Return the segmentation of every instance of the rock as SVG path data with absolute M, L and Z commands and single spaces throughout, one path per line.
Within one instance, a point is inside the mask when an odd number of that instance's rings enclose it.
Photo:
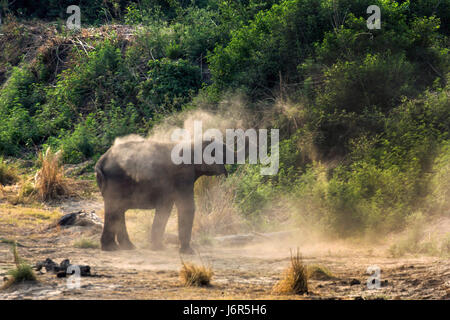
M 61 278 L 66 277 L 66 271 L 60 271 L 56 274 L 57 278 Z
M 60 264 L 60 268 L 66 270 L 67 270 L 67 269 L 70 265 L 70 260 L 68 259 L 63 260 Z
M 94 211 L 88 213 L 83 210 L 79 210 L 81 211 L 66 214 L 60 218 L 56 225 L 64 227 L 77 226 L 88 226 L 97 228 L 102 230 L 103 224 L 101 219 L 96 215 Z
M 357 285 L 361 284 L 361 282 L 357 279 L 352 279 L 350 282 L 350 286 Z
M 46 260 L 36 263 L 35 267 L 37 271 L 39 271 L 43 268 L 45 268 L 47 272 L 51 272 L 56 273 L 57 278 L 66 277 L 67 273 L 67 269 L 71 266 L 72 266 L 69 259 L 66 259 L 62 261 L 59 265 L 49 258 L 46 259 Z M 78 266 L 80 270 L 80 276 L 89 276 L 91 275 L 90 270 L 90 266 L 84 265 L 72 265 L 74 266 Z
M 43 268 L 45 268 L 46 272 L 58 272 L 60 269 L 58 264 L 57 264 L 52 260 L 48 258 L 46 260 L 36 263 L 35 267 L 37 271 L 39 271 Z

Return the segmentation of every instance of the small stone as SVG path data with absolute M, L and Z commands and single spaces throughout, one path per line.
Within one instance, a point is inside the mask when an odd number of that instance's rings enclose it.
M 56 276 L 59 278 L 63 278 L 66 277 L 66 271 L 64 270 L 65 271 L 61 271 L 57 272 Z
M 63 260 L 60 264 L 60 269 L 63 270 L 67 270 L 67 269 L 71 264 L 70 265 L 70 260 L 68 259 Z

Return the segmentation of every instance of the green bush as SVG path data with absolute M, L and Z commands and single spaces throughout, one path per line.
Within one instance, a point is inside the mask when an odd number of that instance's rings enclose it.
M 13 69 L 8 80 L 4 85 L 0 93 L 0 153 L 4 154 L 15 155 L 20 151 L 20 146 L 27 145 L 33 145 L 33 141 L 37 136 L 37 132 L 36 125 L 32 117 L 39 107 L 41 100 L 39 95 L 39 91 L 34 84 L 35 79 L 30 69 L 26 66 L 22 68 L 17 67 Z
M 256 96 L 280 83 L 280 73 L 294 83 L 300 77 L 292 72 L 307 56 L 313 52 L 313 43 L 321 39 L 323 33 L 331 28 L 329 21 L 329 14 L 313 0 L 294 0 L 290 1 L 283 1 L 280 5 L 275 4 L 270 10 L 259 12 L 249 24 L 234 32 L 230 41 L 226 46 L 217 46 L 212 54 L 208 56 L 214 87 L 220 90 L 227 89 L 243 88 L 248 92 Z
M 63 161 L 66 163 L 78 163 L 87 159 L 93 156 L 97 149 L 98 141 L 96 137 L 97 124 L 91 115 L 83 122 L 78 124 L 73 132 L 69 134 L 61 139 L 60 146 L 63 151 Z
M 64 19 L 70 16 L 65 12 L 70 5 L 79 5 L 82 9 L 83 20 L 86 23 L 98 22 L 98 16 L 105 4 L 107 8 L 108 3 L 117 1 L 112 0 L 108 1 L 100 0 L 94 0 L 89 2 L 89 5 L 83 4 L 83 1 L 77 0 L 74 1 L 70 0 L 45 0 L 37 2 L 22 0 L 12 1 L 8 9 L 15 13 L 18 17 L 31 19 L 32 18 L 46 19 L 49 20 Z
M 323 90 L 319 95 L 317 101 L 317 105 L 332 113 L 336 109 L 361 114 L 367 109 L 371 110 L 378 109 L 386 113 L 400 103 L 402 97 L 413 97 L 416 93 L 414 83 L 413 65 L 406 60 L 404 56 L 378 55 L 372 55 L 368 54 L 362 61 L 339 62 L 331 67 L 324 73 L 325 77 L 325 81 L 323 85 Z
M 145 112 L 150 115 L 156 113 L 167 114 L 180 109 L 185 104 L 190 101 L 191 97 L 197 92 L 201 84 L 201 80 L 200 69 L 187 61 L 182 59 L 175 61 L 165 58 L 160 60 L 152 60 L 148 62 L 149 70 L 147 79 L 140 84 L 138 98 L 146 107 Z

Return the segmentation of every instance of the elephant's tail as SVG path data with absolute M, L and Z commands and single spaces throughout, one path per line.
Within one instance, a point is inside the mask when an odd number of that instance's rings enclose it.
M 96 165 L 95 166 L 95 170 L 97 183 L 101 192 L 105 189 L 106 185 L 106 180 L 102 169 L 104 160 L 104 156 L 102 156 L 98 161 Z

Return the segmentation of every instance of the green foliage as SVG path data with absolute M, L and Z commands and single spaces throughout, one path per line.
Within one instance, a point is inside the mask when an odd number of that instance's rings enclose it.
M 153 3 L 157 1 L 143 1 L 139 3 L 130 3 L 125 9 L 124 22 L 131 25 L 135 24 L 139 24 L 150 25 L 156 22 L 161 20 L 163 18 L 163 14 L 161 11 L 161 6 L 159 6 L 155 3 Z
M 317 101 L 317 105 L 332 113 L 334 109 L 352 112 L 359 114 L 368 109 L 372 111 L 377 108 L 384 112 L 388 111 L 398 104 L 403 96 L 410 97 L 414 96 L 415 90 L 414 83 L 413 66 L 406 60 L 404 56 L 378 55 L 372 55 L 368 54 L 362 61 L 340 62 L 337 63 L 324 72 L 325 80 L 323 87 L 325 88 L 319 95 Z
M 51 20 L 62 19 L 69 17 L 69 14 L 66 13 L 67 8 L 71 5 L 77 5 L 81 7 L 82 14 L 84 22 L 99 22 L 98 15 L 102 10 L 107 9 L 109 4 L 113 4 L 115 2 L 121 2 L 116 0 L 95 0 L 89 1 L 89 5 L 83 4 L 83 1 L 77 0 L 74 1 L 70 0 L 44 0 L 39 2 L 23 0 L 18 0 L 16 1 L 12 1 L 9 5 L 9 10 L 14 13 L 19 17 L 24 18 L 35 18 Z
M 59 146 L 63 151 L 63 158 L 64 162 L 69 163 L 78 163 L 87 159 L 93 156 L 96 150 L 97 139 L 95 134 L 97 127 L 96 123 L 92 116 L 89 116 L 84 122 L 80 123 L 76 126 L 74 131 L 68 135 L 62 138 Z
M 273 176 L 267 176 L 261 175 L 262 164 L 254 165 L 245 165 L 244 170 L 245 174 L 237 177 L 237 181 L 236 200 L 241 211 L 244 216 L 257 220 L 263 218 L 262 213 L 272 201 L 274 201 L 279 193 L 285 191 L 296 179 L 300 173 L 298 168 L 299 156 L 300 151 L 296 149 L 297 137 L 286 140 L 280 142 L 279 147 L 280 168 L 277 174 Z
M 8 80 L 4 85 L 0 93 L 0 117 L 2 120 L 0 123 L 0 152 L 3 154 L 14 155 L 18 153 L 21 145 L 29 146 L 33 145 L 33 140 L 38 136 L 36 124 L 32 117 L 36 112 L 42 100 L 41 91 L 38 84 L 34 83 L 35 79 L 30 69 L 26 67 L 22 68 L 17 67 L 12 70 L 11 75 Z
M 97 43 L 96 49 L 81 57 L 78 63 L 62 72 L 58 77 L 55 85 L 42 88 L 29 68 L 15 68 L 0 95 L 0 115 L 3 120 L 0 124 L 0 151 L 5 154 L 16 154 L 23 148 L 27 148 L 48 138 L 47 144 L 64 149 L 64 161 L 72 163 L 82 161 L 106 150 L 115 137 L 131 133 L 145 133 L 152 119 L 179 109 L 198 91 L 201 84 L 201 77 L 199 68 L 185 60 L 174 61 L 167 59 L 149 61 L 145 77 L 137 77 L 136 72 L 140 66 L 131 63 L 135 48 L 130 47 L 125 55 L 119 50 L 120 42 L 114 37 Z
M 250 23 L 233 33 L 231 41 L 225 46 L 218 46 L 214 49 L 214 53 L 208 56 L 214 85 L 219 89 L 246 87 L 248 93 L 257 94 L 275 86 L 280 81 L 280 74 L 292 81 L 298 80 L 298 75 L 291 73 L 313 50 L 312 44 L 320 39 L 324 31 L 330 29 L 328 17 L 318 4 L 312 0 L 295 0 L 293 1 L 284 1 L 279 5 L 274 5 L 269 11 L 260 11 Z
M 158 113 L 166 114 L 175 110 L 180 110 L 183 105 L 187 103 L 190 99 L 198 90 L 201 84 L 201 77 L 199 68 L 182 59 L 175 61 L 166 58 L 159 60 L 152 60 L 148 62 L 149 70 L 147 80 L 141 83 L 138 98 L 152 111 Z
M 415 0 L 413 1 L 409 1 L 409 7 L 411 14 L 417 17 L 431 16 L 435 16 L 441 20 L 441 25 L 440 32 L 447 36 L 450 35 L 450 0 Z
M 20 283 L 26 281 L 36 281 L 36 276 L 33 271 L 31 266 L 27 264 L 20 264 L 14 269 L 8 271 L 8 276 L 9 274 L 12 278 L 11 283 Z M 6 287 L 8 284 L 7 282 Z
M 173 26 L 175 34 L 177 35 L 177 45 L 181 55 L 191 61 L 203 62 L 202 60 L 207 56 L 208 51 L 212 51 L 217 44 L 223 41 L 224 35 L 221 29 L 218 25 L 220 19 L 215 11 L 211 11 L 206 9 L 202 9 L 190 7 L 183 16 L 182 19 Z M 170 55 L 166 55 L 170 58 Z M 179 56 L 174 57 L 178 58 Z
M 366 232 L 389 231 L 401 229 L 405 222 L 406 217 L 425 204 L 434 211 L 444 212 L 448 205 L 447 187 L 448 173 L 448 136 L 450 121 L 448 94 L 448 86 L 439 93 L 425 93 L 422 97 L 407 101 L 392 109 L 388 116 L 381 114 L 365 113 L 361 115 L 351 114 L 355 122 L 351 128 L 353 138 L 349 138 L 348 150 L 345 154 L 347 159 L 343 164 L 328 170 L 321 164 L 308 165 L 300 151 L 308 149 L 301 147 L 308 138 L 306 129 L 299 130 L 296 137 L 280 142 L 280 169 L 277 175 L 272 177 L 262 177 L 255 167 L 246 167 L 243 175 L 239 177 L 237 192 L 239 207 L 246 216 L 260 215 L 277 205 L 277 198 L 295 197 L 295 209 L 298 213 L 300 223 L 314 220 L 326 228 L 340 235 L 349 236 Z M 371 133 L 367 124 L 370 117 L 374 118 L 377 134 Z M 424 244 L 423 252 L 431 252 L 436 247 L 433 243 Z M 335 117 L 328 120 L 340 122 L 343 118 Z M 328 131 L 332 134 L 338 133 L 337 128 L 333 128 Z M 365 131 L 356 130 L 360 125 Z M 331 142 L 330 147 L 339 144 Z

